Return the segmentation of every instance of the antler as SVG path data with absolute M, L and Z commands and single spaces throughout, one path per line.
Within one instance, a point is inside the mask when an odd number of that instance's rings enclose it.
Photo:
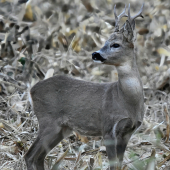
M 128 20 L 133 30 L 134 30 L 135 26 L 135 20 L 137 17 L 141 17 L 144 18 L 142 15 L 143 8 L 144 6 L 144 2 L 140 10 L 135 16 L 131 17 L 130 12 L 130 5 L 129 3 L 128 12 Z
M 119 30 L 119 23 L 122 17 L 128 17 L 128 15 L 126 13 L 126 4 L 125 7 L 122 13 L 118 16 L 117 17 L 116 10 L 116 4 L 114 7 L 115 23 L 115 32 L 118 32 Z

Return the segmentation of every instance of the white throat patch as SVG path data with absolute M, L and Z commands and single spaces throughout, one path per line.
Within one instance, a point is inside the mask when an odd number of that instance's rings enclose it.
M 104 63 L 99 60 L 93 60 L 94 62 L 99 63 Z

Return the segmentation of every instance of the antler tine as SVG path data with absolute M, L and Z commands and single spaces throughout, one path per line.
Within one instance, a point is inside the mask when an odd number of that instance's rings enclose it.
M 116 10 L 116 4 L 114 7 L 115 23 L 115 31 L 119 31 L 119 25 L 118 25 L 122 17 L 128 17 L 128 15 L 126 13 L 126 4 L 125 7 L 122 13 L 118 16 L 117 17 Z
M 128 17 L 128 15 L 126 13 L 126 4 L 125 7 L 123 11 L 118 17 L 118 23 L 122 17 Z
M 116 9 L 116 5 L 115 3 L 114 10 L 115 20 L 117 20 L 118 16 L 117 18 Z
M 135 19 L 138 17 L 142 17 L 143 18 L 142 14 L 144 5 L 144 2 L 140 10 L 135 16 L 131 17 L 130 12 L 130 5 L 129 3 L 128 12 L 128 20 L 133 29 L 134 29 L 135 23 Z
M 118 21 L 118 17 L 116 11 L 116 5 L 115 3 L 114 9 L 115 21 L 115 31 L 119 31 Z
M 128 21 L 130 22 L 131 21 L 130 8 L 130 4 L 129 2 L 128 13 Z

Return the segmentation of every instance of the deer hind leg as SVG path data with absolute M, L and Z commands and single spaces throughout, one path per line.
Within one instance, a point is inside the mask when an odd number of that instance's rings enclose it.
M 65 128 L 55 125 L 49 124 L 46 122 L 47 123 L 47 127 L 42 126 L 43 128 L 40 127 L 39 133 L 37 138 L 26 154 L 25 157 L 27 168 L 27 170 L 44 170 L 44 161 L 45 157 L 49 151 L 57 145 L 64 137 L 70 133 L 71 133 L 71 129 L 67 127 L 63 127 Z
M 106 149 L 108 157 L 110 164 L 110 170 L 116 170 L 120 169 L 122 164 L 123 158 L 125 151 L 126 147 L 131 136 L 135 128 L 136 127 L 132 125 L 132 121 L 128 118 L 125 118 L 118 122 L 113 128 L 112 132 L 106 135 L 105 136 Z

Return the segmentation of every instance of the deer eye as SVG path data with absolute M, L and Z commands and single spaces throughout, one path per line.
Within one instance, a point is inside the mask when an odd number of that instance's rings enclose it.
M 110 47 L 116 48 L 120 47 L 120 45 L 115 43 L 116 44 L 111 45 Z

